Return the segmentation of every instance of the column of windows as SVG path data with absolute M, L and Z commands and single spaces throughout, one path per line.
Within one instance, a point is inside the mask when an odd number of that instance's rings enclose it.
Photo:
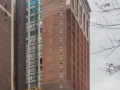
M 61 18 L 63 15 L 63 10 L 61 9 L 59 13 L 60 19 L 59 23 L 60 23 L 59 33 L 60 35 L 60 49 L 59 47 L 60 51 L 60 90 L 64 89 L 63 88 L 62 82 L 63 74 L 62 70 L 63 68 L 63 61 L 62 63 L 63 57 L 62 51 L 63 49 L 62 43 L 63 41 L 63 35 L 62 37 L 63 31 L 63 26 L 62 28 L 63 24 L 63 20 Z M 60 4 L 59 4 L 61 8 L 63 5 L 63 1 L 60 1 Z
M 26 88 L 29 89 L 29 88 L 33 88 L 35 86 L 39 87 L 39 89 L 41 85 L 42 86 L 42 73 L 38 73 L 39 69 L 38 66 L 39 68 L 38 64 L 41 64 L 42 60 L 41 62 L 42 58 L 38 54 L 38 44 L 36 47 L 36 43 L 38 42 L 42 42 L 42 38 L 40 35 L 40 40 L 38 36 L 42 33 L 42 20 L 41 22 L 42 18 L 42 13 L 39 11 L 42 11 L 42 0 L 26 0 L 26 14 L 27 12 L 26 16 L 27 14 L 26 19 L 26 44 L 27 46 L 26 47 L 29 52 L 27 54 L 27 58 L 26 56 L 27 60 L 26 65 L 27 66 L 26 71 L 27 84 L 28 84 Z M 38 74 L 33 75 L 33 73 L 34 73 L 37 72 Z M 41 49 L 40 52 L 41 54 L 39 54 L 42 55 L 42 51 Z M 40 49 L 42 47 L 41 43 L 40 45 Z M 39 82 L 38 83 L 38 79 L 41 79 Z M 41 66 L 43 65 L 40 65 L 41 70 L 42 68 Z M 37 59 L 39 59 L 39 56 L 40 58 L 40 60 Z M 39 6 L 38 4 L 39 2 Z M 39 40 L 41 41 L 38 41 Z M 40 83 L 40 86 L 39 85 Z

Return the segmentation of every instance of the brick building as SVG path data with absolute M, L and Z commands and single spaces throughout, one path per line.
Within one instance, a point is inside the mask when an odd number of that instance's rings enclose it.
M 25 61 L 26 63 L 25 58 L 25 24 L 25 0 L 0 0 L 0 90 L 25 90 Z
M 13 90 L 14 84 L 13 86 L 14 79 L 13 81 L 14 73 L 14 69 L 13 71 L 14 65 L 13 67 L 14 51 L 14 46 L 13 48 L 14 44 L 13 39 L 14 35 L 13 32 L 14 34 L 13 27 L 13 13 L 14 15 L 13 10 L 13 0 L 0 0 L 0 90 Z
M 43 90 L 89 90 L 90 88 L 90 84 L 89 80 L 90 76 L 89 59 L 89 42 L 90 38 L 89 23 L 90 17 L 89 12 L 90 14 L 90 8 L 87 1 L 88 0 L 43 0 L 43 9 L 42 14 L 43 12 L 42 26 L 43 30 L 42 35 L 42 45 L 43 43 L 42 51 L 42 55 L 43 61 L 42 66 L 43 76 L 42 80 L 43 86 Z

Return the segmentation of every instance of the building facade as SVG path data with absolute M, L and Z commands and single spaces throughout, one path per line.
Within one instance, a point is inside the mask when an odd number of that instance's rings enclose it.
M 0 39 L 0 59 L 0 90 L 25 90 L 25 79 L 26 77 L 25 72 L 26 68 L 25 59 L 25 25 L 25 0 L 0 0 Z
M 42 0 L 26 0 L 26 89 L 31 89 L 35 87 L 33 86 L 37 86 L 40 89 L 42 85 Z
M 14 75 L 15 81 L 14 80 L 15 89 L 13 90 L 25 90 L 26 88 L 26 74 L 25 76 L 26 70 L 26 46 L 25 42 L 26 24 L 26 13 L 25 0 L 14 0 L 13 5 L 14 3 L 14 51 L 15 49 L 14 56 L 15 56 L 14 59 Z M 10 0 L 6 0 L 8 1 Z
M 42 63 L 43 69 L 43 79 L 42 77 L 43 85 L 43 90 L 89 90 L 90 88 L 90 79 L 89 57 L 89 44 L 90 40 L 89 23 L 90 17 L 89 12 L 90 14 L 90 9 L 87 0 L 44 0 L 43 3 L 43 12 L 42 10 L 43 16 L 43 22 L 42 26 L 43 30 L 42 37 L 42 42 L 43 46 L 42 49 L 43 57 L 42 55 L 43 61 L 43 65 Z
M 13 9 L 14 9 L 13 6 L 13 0 L 0 0 L 0 89 L 3 90 L 13 90 L 14 88 L 14 62 L 13 64 L 14 60 L 14 33 L 13 22 L 14 24 L 13 19 L 13 14 L 14 16 Z

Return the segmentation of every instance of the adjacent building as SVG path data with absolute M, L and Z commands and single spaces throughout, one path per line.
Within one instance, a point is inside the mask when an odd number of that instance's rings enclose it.
M 89 58 L 90 35 L 89 28 L 90 17 L 89 12 L 90 14 L 90 8 L 88 4 L 87 0 L 43 0 L 43 12 L 42 10 L 43 16 L 43 22 L 42 26 L 43 30 L 42 35 L 42 43 L 43 45 L 42 50 L 43 56 L 42 54 L 43 62 L 42 66 L 43 76 L 42 80 L 43 86 L 43 90 L 88 90 L 90 89 L 90 85 L 89 78 L 90 77 Z
M 14 80 L 14 69 L 13 71 L 14 65 L 13 61 L 14 59 L 14 38 L 13 23 L 14 23 L 13 20 L 13 14 L 14 16 L 13 9 L 14 9 L 13 6 L 13 0 L 0 0 L 0 89 L 3 90 L 13 90 L 14 86 L 13 84 Z
M 42 0 L 26 0 L 26 89 L 34 88 L 34 86 L 36 86 L 40 89 L 42 86 Z
M 0 90 L 25 90 L 25 79 L 26 77 L 25 72 L 26 68 L 25 65 L 26 60 L 25 55 L 26 57 L 25 46 L 25 26 L 26 28 L 25 21 L 25 0 L 0 0 Z

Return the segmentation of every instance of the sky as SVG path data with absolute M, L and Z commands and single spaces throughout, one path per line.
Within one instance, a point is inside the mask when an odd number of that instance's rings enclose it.
M 119 48 L 115 51 L 114 51 L 112 55 L 106 56 L 108 55 L 110 51 L 106 51 L 102 53 L 96 54 L 90 54 L 90 72 L 91 70 L 90 77 L 90 90 L 120 90 L 120 75 L 119 73 L 112 75 L 109 74 L 103 71 L 99 70 L 99 68 L 102 69 L 104 69 L 106 63 L 110 63 L 119 64 L 120 66 L 120 48 Z M 91 36 L 90 43 L 90 47 L 91 51 L 89 52 L 93 53 L 97 51 L 101 50 L 103 49 L 99 47 L 102 46 L 106 48 L 109 47 L 113 46 L 112 45 L 108 37 L 108 36 L 112 39 L 116 38 L 116 40 L 119 40 L 120 38 L 120 31 L 119 29 L 115 30 L 110 29 L 112 30 L 107 29 L 109 30 L 100 29 L 96 27 L 91 26 L 90 31 Z M 105 23 L 105 19 L 104 21 L 103 16 L 109 21 L 107 22 L 116 23 L 115 19 L 116 17 L 114 16 L 118 13 L 117 12 L 102 14 L 97 11 L 100 11 L 96 5 L 94 4 L 97 2 L 101 4 L 101 3 L 105 1 L 105 0 L 88 0 L 89 3 L 92 11 L 91 14 L 91 22 L 100 23 Z M 108 1 L 110 1 L 111 0 L 106 0 Z

